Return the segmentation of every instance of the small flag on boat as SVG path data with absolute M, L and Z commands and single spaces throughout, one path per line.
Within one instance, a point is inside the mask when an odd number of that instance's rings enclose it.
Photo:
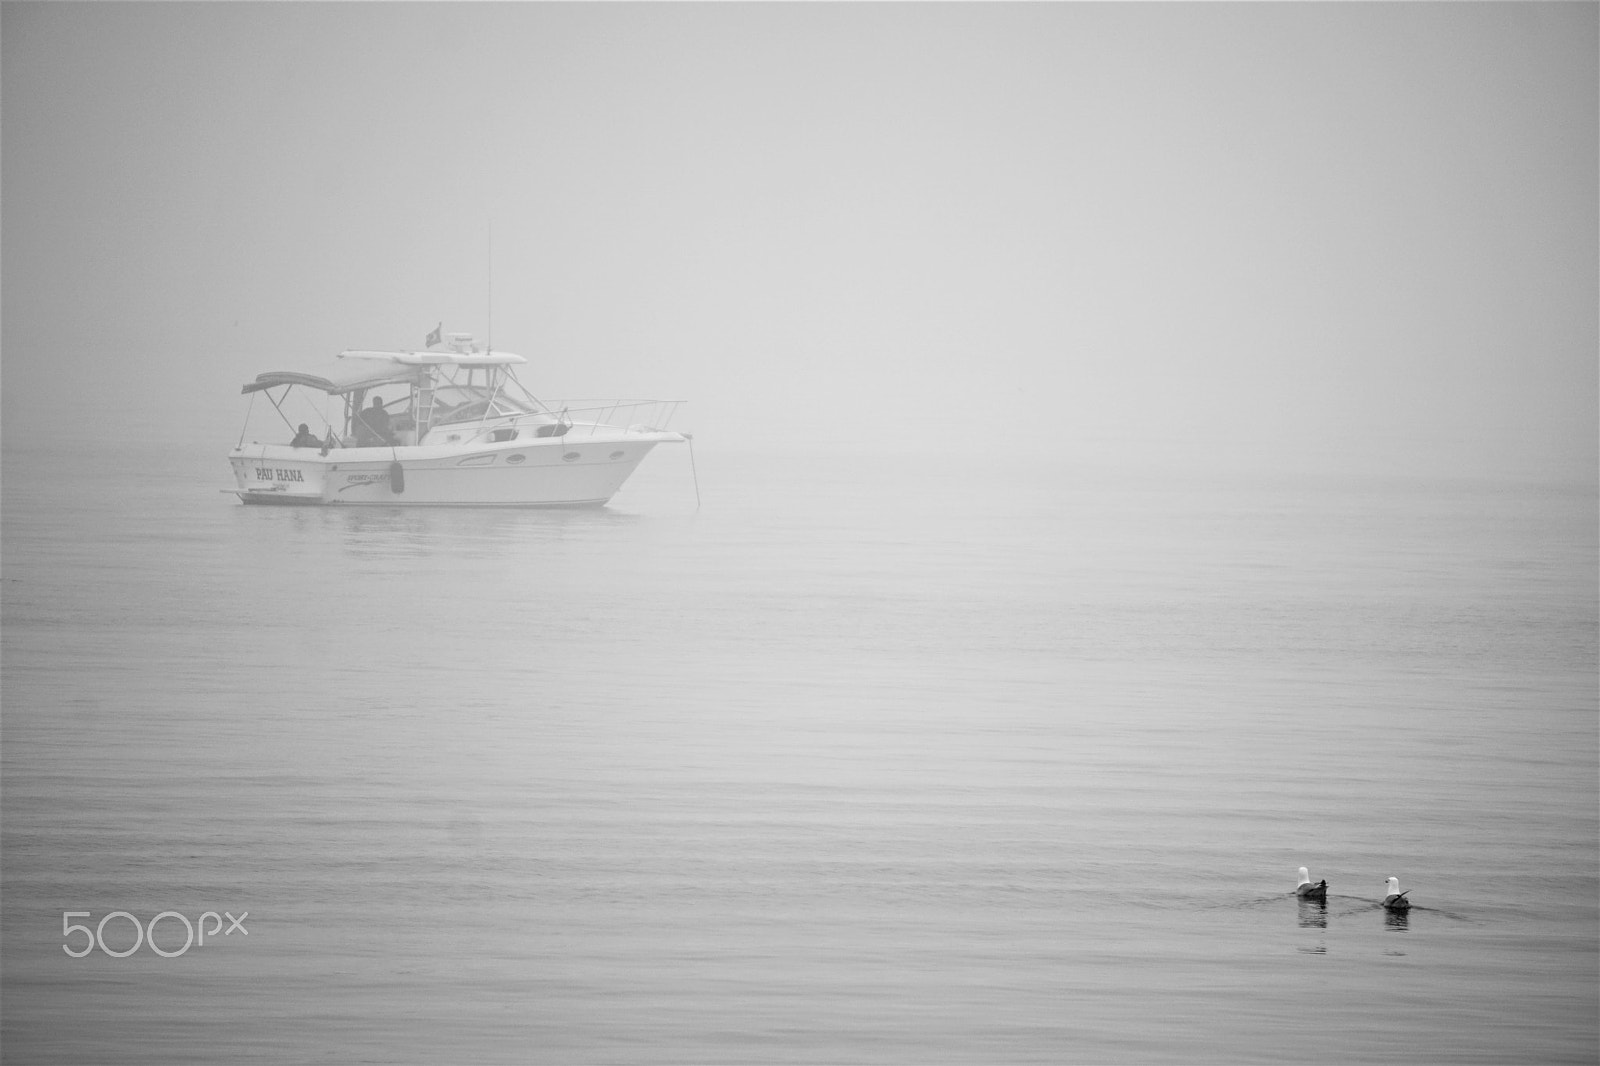
M 442 342 L 442 321 L 434 330 L 427 335 L 425 346 L 430 348 Z

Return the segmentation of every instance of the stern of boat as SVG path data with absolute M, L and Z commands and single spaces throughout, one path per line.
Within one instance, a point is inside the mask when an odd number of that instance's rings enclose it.
M 234 493 L 244 504 L 289 505 L 315 505 L 324 503 L 323 491 L 327 464 L 315 450 L 281 448 L 257 445 L 234 450 L 228 455 L 238 487 L 226 491 Z

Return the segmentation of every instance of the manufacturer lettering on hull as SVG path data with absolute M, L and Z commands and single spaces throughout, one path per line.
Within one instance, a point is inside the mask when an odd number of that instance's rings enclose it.
M 387 483 L 391 477 L 386 469 L 385 471 L 346 474 L 346 483 L 336 490 L 341 493 L 353 488 L 358 488 L 370 485 Z

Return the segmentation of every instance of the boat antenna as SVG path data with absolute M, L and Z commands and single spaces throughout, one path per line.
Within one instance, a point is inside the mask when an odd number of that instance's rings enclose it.
M 486 306 L 487 320 L 486 337 L 487 351 L 491 354 L 493 353 L 492 340 L 492 232 L 492 220 L 488 223 L 487 246 L 487 283 Z

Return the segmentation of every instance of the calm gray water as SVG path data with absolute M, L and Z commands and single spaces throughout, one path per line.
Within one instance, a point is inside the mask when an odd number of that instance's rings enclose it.
M 832 1063 L 1595 1062 L 1600 936 L 1597 848 L 1596 498 L 1593 485 L 1127 474 L 1017 460 L 745 459 L 701 449 L 698 512 L 685 451 L 657 451 L 609 509 L 578 512 L 245 509 L 215 491 L 230 476 L 220 453 L 182 460 L 9 452 L 4 470 L 3 1043 L 6 1062 Z M 176 955 L 67 956 L 63 912 L 117 912 L 248 913 L 244 928 Z M 1332 886 L 1325 909 L 1289 896 L 1301 864 Z M 1417 906 L 1399 919 L 1375 905 L 1393 874 Z M 132 925 L 115 917 L 102 930 L 111 951 L 133 946 Z M 183 925 L 167 918 L 153 934 L 164 951 L 183 947 Z

